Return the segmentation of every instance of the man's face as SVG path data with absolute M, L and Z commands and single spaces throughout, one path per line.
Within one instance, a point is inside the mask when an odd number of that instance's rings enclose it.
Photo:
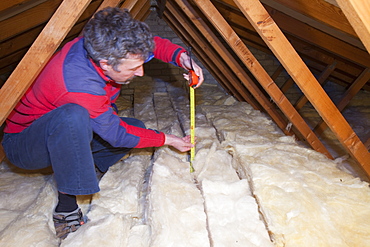
M 121 60 L 121 64 L 117 66 L 118 71 L 114 70 L 112 66 L 107 64 L 106 61 L 102 60 L 100 61 L 100 65 L 103 70 L 105 75 L 106 75 L 112 79 L 118 84 L 129 84 L 132 79 L 137 76 L 142 76 L 144 75 L 144 71 L 143 66 L 144 60 L 134 55 L 129 55 L 128 58 L 123 59 Z

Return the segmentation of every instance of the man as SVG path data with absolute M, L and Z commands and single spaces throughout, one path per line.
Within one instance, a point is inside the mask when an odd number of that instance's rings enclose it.
M 146 24 L 132 19 L 128 11 L 117 8 L 107 8 L 96 13 L 84 29 L 83 36 L 68 43 L 58 52 L 51 59 L 9 116 L 6 123 L 3 145 L 9 160 L 17 166 L 26 169 L 38 169 L 52 166 L 58 190 L 58 202 L 53 217 L 57 236 L 63 239 L 71 232 L 75 231 L 84 223 L 82 213 L 76 202 L 76 195 L 92 194 L 99 191 L 98 181 L 95 169 L 103 174 L 132 148 L 158 147 L 169 144 L 182 152 L 188 151 L 192 146 L 189 136 L 179 137 L 154 130 L 146 129 L 144 124 L 139 120 L 131 118 L 120 118 L 111 106 L 119 95 L 120 84 L 127 84 L 136 76 L 144 76 L 143 64 L 153 56 L 186 69 L 191 69 L 191 60 L 183 48 L 159 37 L 153 38 Z M 194 69 L 199 78 L 199 87 L 203 80 L 202 69 L 193 62 Z

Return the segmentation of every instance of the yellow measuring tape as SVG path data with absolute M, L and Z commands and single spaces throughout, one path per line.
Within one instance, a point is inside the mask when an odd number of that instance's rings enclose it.
M 189 77 L 190 97 L 190 125 L 191 143 L 194 144 L 195 142 L 195 97 L 194 88 L 198 83 L 199 78 L 198 77 L 194 71 L 191 55 L 191 46 L 189 49 L 189 56 L 190 60 L 191 68 L 189 71 Z M 193 163 L 195 155 L 195 146 L 191 148 L 190 153 L 190 173 L 194 172 Z
M 194 144 L 195 140 L 195 98 L 194 89 L 191 85 L 190 87 L 190 125 L 191 143 Z M 195 171 L 194 170 L 192 162 L 194 161 L 195 151 L 195 147 L 192 147 L 190 151 L 190 171 L 191 173 Z

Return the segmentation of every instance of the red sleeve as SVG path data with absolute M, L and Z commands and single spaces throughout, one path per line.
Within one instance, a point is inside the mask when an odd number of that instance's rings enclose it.
M 169 40 L 168 39 L 164 39 L 158 36 L 155 36 L 154 39 L 155 45 L 154 54 L 155 58 L 159 59 L 167 63 L 171 63 L 180 67 L 182 66 L 180 62 L 180 57 L 181 53 L 186 52 L 186 48 L 185 50 L 182 46 L 177 45 L 173 43 Z

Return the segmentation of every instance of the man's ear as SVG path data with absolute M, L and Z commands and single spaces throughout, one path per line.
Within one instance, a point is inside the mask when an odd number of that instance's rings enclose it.
M 112 66 L 108 64 L 108 60 L 99 60 L 99 64 L 101 68 L 105 71 L 109 70 L 111 67 Z

